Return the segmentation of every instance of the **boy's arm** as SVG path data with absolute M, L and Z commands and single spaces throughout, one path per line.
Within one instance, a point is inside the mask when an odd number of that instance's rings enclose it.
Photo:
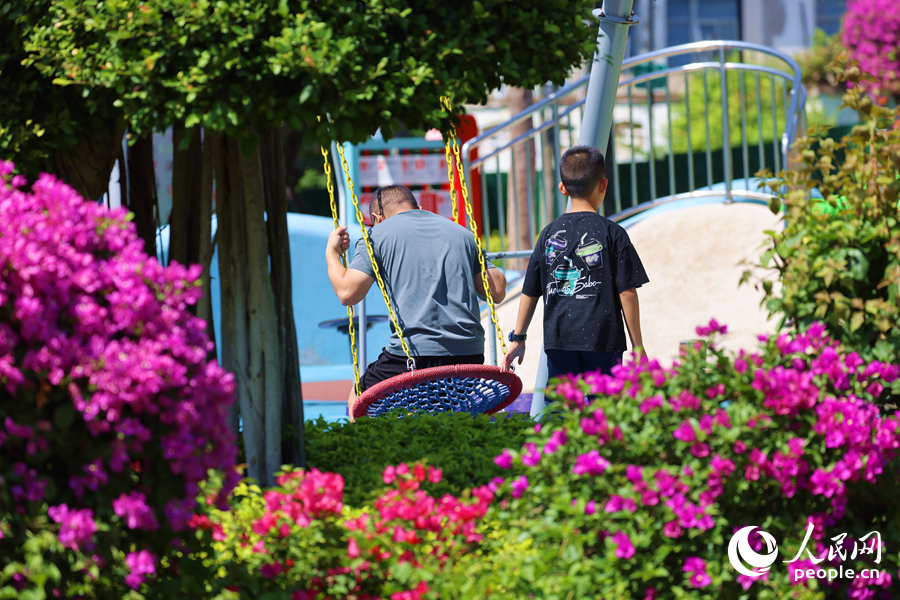
M 638 296 L 636 287 L 622 292 L 619 295 L 625 322 L 632 344 L 632 351 L 639 355 L 643 353 L 643 345 L 640 321 L 640 313 Z
M 526 333 L 535 312 L 539 298 L 522 294 L 520 299 L 515 330 L 515 333 L 521 335 Z M 512 364 L 517 357 L 519 366 L 521 365 L 525 351 L 525 341 L 521 342 L 511 342 L 509 349 L 504 357 L 500 366 L 502 371 L 509 371 Z

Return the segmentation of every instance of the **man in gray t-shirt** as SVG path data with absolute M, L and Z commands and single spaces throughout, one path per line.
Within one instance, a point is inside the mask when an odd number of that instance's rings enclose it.
M 478 297 L 485 298 L 476 242 L 469 231 L 450 220 L 419 208 L 413 194 L 405 186 L 393 185 L 377 189 L 370 203 L 370 214 L 373 224 L 370 237 L 376 259 L 408 346 L 418 369 L 446 365 L 484 362 L 484 330 L 481 324 Z M 357 303 L 363 299 L 375 281 L 375 274 L 363 239 L 358 240 L 355 254 L 348 268 L 344 268 L 340 260 L 341 250 L 349 248 L 349 236 L 345 227 L 339 227 L 329 236 L 326 251 L 329 278 L 341 303 L 346 306 Z M 360 392 L 379 382 L 407 371 L 407 360 L 396 332 L 377 360 L 368 366 L 360 381 Z M 489 286 L 493 299 L 499 303 L 505 296 L 506 278 L 496 267 L 487 261 Z M 356 398 L 351 390 L 350 403 Z

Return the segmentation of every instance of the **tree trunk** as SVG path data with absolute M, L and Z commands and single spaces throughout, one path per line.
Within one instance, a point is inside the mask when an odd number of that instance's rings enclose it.
M 271 275 L 278 326 L 278 346 L 280 350 L 280 368 L 283 378 L 282 418 L 285 425 L 291 426 L 295 437 L 282 440 L 282 461 L 305 468 L 304 420 L 298 344 L 294 319 L 289 235 L 287 224 L 287 201 L 284 156 L 281 129 L 272 127 L 266 131 L 261 144 L 261 153 L 267 217 L 268 249 L 271 261 Z
M 198 211 L 192 208 L 200 199 L 202 151 L 200 128 L 193 128 L 190 132 L 177 128 L 173 132 L 173 153 L 172 210 L 170 220 L 170 235 L 168 261 L 175 261 L 183 265 L 200 263 L 200 223 L 195 221 Z M 185 136 L 189 136 L 188 147 L 182 147 Z
M 528 190 L 531 186 L 530 178 L 534 176 L 535 156 L 534 140 L 515 144 L 512 154 L 514 163 L 508 183 L 507 217 L 508 245 L 510 250 L 526 250 L 532 248 L 534 241 L 531 235 L 529 224 L 530 206 L 528 200 Z M 533 100 L 532 90 L 528 89 L 510 87 L 507 92 L 508 104 L 512 116 L 530 107 Z M 530 120 L 526 120 L 510 129 L 510 138 L 514 139 L 532 129 Z M 527 266 L 527 259 L 512 260 L 510 265 L 513 269 L 522 270 Z
M 156 234 L 159 222 L 154 213 L 157 209 L 158 203 L 153 156 L 153 143 L 151 134 L 136 140 L 128 146 L 127 157 L 129 192 L 127 198 L 127 207 L 133 213 L 138 235 L 144 242 L 144 248 L 148 255 L 153 257 L 157 256 L 156 241 Z
M 241 168 L 241 150 L 237 141 L 232 138 L 224 138 L 222 163 L 225 176 L 217 179 L 223 189 L 218 203 L 219 221 L 217 237 L 221 283 L 222 307 L 222 339 L 223 367 L 234 374 L 238 409 L 241 417 L 247 475 L 264 483 L 265 461 L 263 421 L 264 415 L 260 400 L 262 394 L 254 395 L 249 377 L 250 367 L 250 335 L 247 317 L 249 285 L 247 257 L 247 230 Z
M 284 385 L 281 373 L 279 353 L 278 319 L 275 308 L 275 299 L 271 283 L 267 234 L 264 213 L 266 207 L 259 143 L 248 155 L 242 151 L 239 157 L 245 211 L 243 224 L 245 228 L 247 252 L 246 256 L 249 288 L 247 307 L 250 355 L 248 380 L 254 411 L 254 418 L 261 418 L 264 429 L 264 457 L 259 480 L 266 486 L 274 485 L 274 472 L 281 464 L 282 405 Z M 247 412 L 242 405 L 245 428 L 247 421 Z
M 196 260 L 204 268 L 201 282 L 203 294 L 197 305 L 197 316 L 205 320 L 207 324 L 207 332 L 210 339 L 215 345 L 215 334 L 212 310 L 210 266 L 214 249 L 211 238 L 213 195 L 213 149 L 218 137 L 205 132 L 202 147 L 198 181 L 200 193 L 191 204 L 190 221 L 196 228 L 196 247 L 197 257 L 191 256 L 190 260 Z
M 87 200 L 96 201 L 108 190 L 110 175 L 120 152 L 125 129 L 122 122 L 117 121 L 111 130 L 97 131 L 80 139 L 74 148 L 65 154 L 55 153 L 52 157 L 52 167 L 56 175 L 74 189 Z
M 233 206 L 239 195 L 231 190 L 237 186 L 236 165 L 232 164 L 229 140 L 215 133 L 211 140 L 216 181 L 217 219 L 216 245 L 219 250 L 219 266 L 221 326 L 221 336 L 220 345 L 223 368 L 235 375 L 235 388 L 237 401 L 232 406 L 229 423 L 235 436 L 239 436 L 240 407 L 244 386 L 243 380 L 238 378 L 237 341 L 239 337 L 237 316 L 235 275 L 233 265 L 235 246 L 233 240 Z

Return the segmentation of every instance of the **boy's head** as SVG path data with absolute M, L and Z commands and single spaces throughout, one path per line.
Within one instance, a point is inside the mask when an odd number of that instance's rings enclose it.
M 561 183 L 565 193 L 573 198 L 582 199 L 589 199 L 602 181 L 606 180 L 605 169 L 605 162 L 603 154 L 593 146 L 579 145 L 566 150 L 560 159 L 559 168 Z
M 396 214 L 405 210 L 413 209 L 417 209 L 418 205 L 415 197 L 409 189 L 401 185 L 388 185 L 380 188 L 372 195 L 369 206 L 370 218 L 374 226 L 375 225 Z

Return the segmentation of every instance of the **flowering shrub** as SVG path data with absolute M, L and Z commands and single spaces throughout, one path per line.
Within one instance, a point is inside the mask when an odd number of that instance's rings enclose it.
M 289 598 L 293 600 L 313 600 L 317 598 L 416 600 L 435 597 L 429 591 L 434 580 L 446 574 L 446 568 L 482 539 L 476 527 L 495 495 L 487 486 L 475 488 L 460 499 L 448 494 L 436 499 L 420 488 L 424 482 L 439 483 L 443 475 L 439 469 L 418 464 L 410 467 L 404 463 L 384 469 L 382 481 L 389 486 L 371 506 L 356 510 L 343 505 L 343 480 L 340 475 L 311 470 L 294 470 L 279 474 L 276 487 L 265 491 L 243 482 L 237 486 L 229 512 L 211 509 L 192 518 L 191 525 L 211 539 L 216 564 L 223 568 L 213 585 L 222 598 Z
M 897 219 L 900 193 L 900 126 L 897 111 L 878 106 L 857 87 L 846 92 L 843 104 L 858 111 L 862 122 L 841 140 L 804 136 L 793 145 L 799 159 L 792 169 L 769 181 L 773 190 L 785 190 L 782 200 L 773 199 L 773 211 L 784 205 L 785 227 L 770 234 L 760 266 L 777 275 L 779 287 L 767 280 L 762 282 L 770 315 L 790 319 L 801 331 L 815 321 L 823 322 L 831 336 L 861 353 L 865 359 L 900 363 L 900 224 Z M 835 68 L 839 80 L 861 81 L 858 66 Z M 812 200 L 811 187 L 817 186 L 825 200 Z M 822 214 L 819 202 L 830 204 L 833 214 Z M 900 387 L 895 386 L 893 405 L 900 399 Z
M 615 369 L 612 376 L 591 375 L 558 381 L 551 395 L 568 409 L 536 430 L 521 450 L 507 450 L 495 459 L 510 472 L 484 524 L 485 546 L 479 554 L 462 557 L 437 589 L 445 597 L 492 597 L 659 599 L 664 598 L 810 598 L 814 597 L 889 598 L 897 596 L 900 534 L 895 525 L 900 439 L 897 416 L 884 416 L 874 401 L 898 375 L 898 366 L 864 361 L 854 352 L 843 351 L 816 324 L 804 334 L 766 338 L 757 354 L 729 355 L 715 346 L 715 337 L 726 328 L 714 322 L 697 332 L 711 336 L 668 370 L 649 360 Z M 771 554 L 766 535 L 778 546 L 777 558 L 761 578 L 741 574 L 729 565 L 728 546 L 735 533 L 751 525 L 762 529 L 750 532 L 744 553 Z M 840 564 L 846 568 L 879 570 L 870 579 L 836 579 Z M 879 531 L 881 547 L 868 534 Z M 814 527 L 804 542 L 808 523 Z
M 842 27 L 842 42 L 849 51 L 850 57 L 858 61 L 863 71 L 873 74 L 872 78 L 861 82 L 862 87 L 878 96 L 892 96 L 896 99 L 900 99 L 900 33 L 900 5 L 893 0 L 848 0 Z
M 154 574 L 173 567 L 159 561 L 186 532 L 200 487 L 210 468 L 229 472 L 220 501 L 237 480 L 232 467 L 237 453 L 225 418 L 232 399 L 232 378 L 206 357 L 212 347 L 204 332 L 204 322 L 187 311 L 197 300 L 199 267 L 162 266 L 142 252 L 143 245 L 123 210 L 112 211 L 85 201 L 52 176 L 42 175 L 29 193 L 22 191 L 24 179 L 12 175 L 12 163 L 0 163 L 0 360 L 0 555 L 4 560 L 0 578 L 0 596 L 26 594 L 29 587 L 57 596 L 125 586 L 137 589 Z

